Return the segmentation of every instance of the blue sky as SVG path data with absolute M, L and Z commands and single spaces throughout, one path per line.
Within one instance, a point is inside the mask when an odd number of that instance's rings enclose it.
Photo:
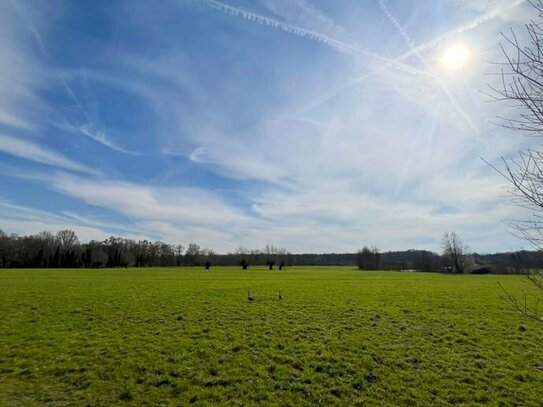
M 210 0 L 81 2 L 3 1 L 0 8 L 0 228 L 9 233 L 27 234 L 73 228 L 82 240 L 101 239 L 114 235 L 186 244 L 195 242 L 223 253 L 241 246 L 256 248 L 271 244 L 296 252 L 354 251 L 367 243 L 388 250 L 416 248 L 440 251 L 440 238 L 445 231 L 456 231 L 476 252 L 518 249 L 527 245 L 509 233 L 501 221 L 528 216 L 508 200 L 503 180 L 481 158 L 493 163 L 535 142 L 492 124 L 496 116 L 509 114 L 508 106 L 492 102 L 482 93 L 495 78 L 487 74 L 497 71 L 489 62 L 500 60 L 499 31 L 517 28 L 535 16 L 527 2 L 507 0 L 352 0 Z M 471 53 L 467 64 L 454 72 L 443 68 L 442 53 L 461 42 Z

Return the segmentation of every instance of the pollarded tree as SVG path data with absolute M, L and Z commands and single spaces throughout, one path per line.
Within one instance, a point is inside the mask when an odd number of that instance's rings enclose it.
M 473 264 L 473 262 L 469 246 L 465 245 L 460 238 L 454 231 L 450 233 L 446 232 L 443 236 L 442 241 L 443 255 L 447 260 L 450 267 L 452 268 L 453 272 L 461 274 L 469 271 Z
M 266 265 L 268 266 L 269 270 L 273 270 L 273 266 L 279 263 L 284 262 L 283 258 L 288 255 L 288 251 L 283 248 L 279 248 L 275 246 L 267 244 L 263 251 L 266 257 Z

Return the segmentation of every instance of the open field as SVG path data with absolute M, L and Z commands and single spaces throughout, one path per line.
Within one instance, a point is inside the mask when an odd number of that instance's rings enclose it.
M 520 276 L 461 276 L 417 273 L 362 272 L 349 268 L 290 268 L 283 272 L 255 268 L 244 271 L 232 268 L 192 269 L 160 269 L 60 270 L 0 270 L 0 406 L 146 404 L 151 405 L 251 405 L 259 403 L 274 405 L 450 405 L 541 406 L 543 390 L 543 324 L 521 319 L 500 297 L 499 281 L 516 293 L 531 288 Z M 257 298 L 253 304 L 247 302 L 247 289 Z M 284 292 L 284 301 L 276 299 L 279 289 Z

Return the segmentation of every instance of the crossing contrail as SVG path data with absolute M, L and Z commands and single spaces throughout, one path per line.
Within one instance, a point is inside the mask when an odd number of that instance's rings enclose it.
M 378 3 L 381 9 L 386 16 L 392 24 L 404 39 L 411 49 L 414 49 L 416 46 L 414 42 L 413 42 L 408 34 L 403 28 L 395 16 L 391 13 L 386 5 L 384 0 L 379 0 Z
M 411 50 L 411 51 L 420 61 L 427 68 L 428 64 L 408 34 L 394 15 L 389 10 L 385 3 L 385 0 L 379 0 L 378 2 L 381 9 L 392 24 L 405 41 Z M 457 100 L 452 94 L 444 82 L 438 76 L 430 75 L 435 83 L 441 90 L 449 100 L 452 105 L 471 129 L 474 133 L 478 133 L 478 129 L 470 115 L 465 111 Z
M 398 63 L 414 55 L 421 59 L 424 51 L 430 50 L 466 32 L 474 29 L 483 24 L 528 1 L 529 0 L 517 0 L 512 3 L 504 7 L 498 8 L 487 13 L 457 27 L 423 44 L 416 46 L 402 27 L 400 33 L 409 45 L 411 49 L 403 54 L 387 62 L 382 66 L 366 74 L 352 80 L 342 85 L 330 92 L 320 100 L 312 104 L 309 108 L 303 110 L 310 110 L 326 102 L 343 91 L 359 84 L 374 76 L 379 74 L 385 71 L 396 63 Z M 379 1 L 382 10 L 384 5 L 385 7 L 387 16 L 398 30 L 399 21 L 391 15 L 382 0 Z M 468 119 L 468 123 L 473 130 L 473 122 Z M 461 107 L 456 103 L 456 109 Z M 461 115 L 466 119 L 465 113 Z
M 216 0 L 196 0 L 211 8 L 215 9 L 229 15 L 251 21 L 287 32 L 287 33 L 321 43 L 342 52 L 346 52 L 353 55 L 363 55 L 384 62 L 397 69 L 416 76 L 428 74 L 426 72 L 406 64 L 356 46 L 330 37 L 322 33 L 309 30 L 265 16 L 222 3 Z
M 425 43 L 415 47 L 403 54 L 391 60 L 389 63 L 395 62 L 399 62 L 415 54 L 432 49 L 449 40 L 458 36 L 459 35 L 472 30 L 484 23 L 491 20 L 520 5 L 529 0 L 516 0 L 508 5 L 494 10 L 473 20 L 459 26 Z

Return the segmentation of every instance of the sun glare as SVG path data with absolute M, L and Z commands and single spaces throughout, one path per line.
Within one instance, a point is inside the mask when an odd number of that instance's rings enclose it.
M 470 58 L 471 54 L 470 49 L 466 46 L 462 44 L 456 44 L 447 48 L 444 52 L 442 58 L 442 64 L 445 69 L 449 71 L 455 71 L 460 69 L 464 67 L 468 62 Z

